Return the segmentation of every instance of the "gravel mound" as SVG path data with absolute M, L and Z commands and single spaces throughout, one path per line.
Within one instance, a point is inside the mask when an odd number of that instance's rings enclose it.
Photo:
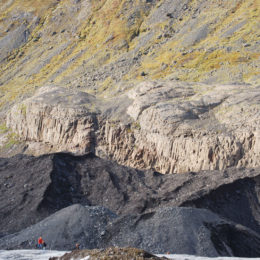
M 63 250 L 71 250 L 77 242 L 83 248 L 92 249 L 96 248 L 100 249 L 110 247 L 130 247 L 141 248 L 154 254 L 170 252 L 170 253 L 209 256 L 217 256 L 221 255 L 230 256 L 240 256 L 255 257 L 260 255 L 260 236 L 244 226 L 234 224 L 221 218 L 217 215 L 205 209 L 183 208 L 176 207 L 170 208 L 161 208 L 155 211 L 149 213 L 134 215 L 127 215 L 122 217 L 118 217 L 110 211 L 102 207 L 84 207 L 77 204 L 64 209 L 56 213 L 42 221 L 18 233 L 4 237 L 0 241 L 0 248 L 7 249 L 32 248 L 36 242 L 38 237 L 42 236 L 46 242 L 48 249 Z
M 124 259 L 139 260 L 151 259 L 150 260 L 168 259 L 164 257 L 158 257 L 147 252 L 143 250 L 135 248 L 118 248 L 112 247 L 110 248 L 98 250 L 75 250 L 70 253 L 66 253 L 64 256 L 60 257 L 54 257 L 49 259 L 52 260 L 72 260 L 70 259 L 79 260 L 85 259 L 92 260 L 103 259 L 120 260 Z
M 183 254 L 207 256 L 212 257 L 222 255 L 226 256 L 255 257 L 260 256 L 260 236 L 243 226 L 227 221 L 208 210 L 202 209 L 173 207 L 169 208 L 161 208 L 156 211 L 140 215 L 133 216 L 133 215 L 121 217 L 108 226 L 105 238 L 105 244 L 111 244 L 121 247 L 130 245 L 133 247 L 138 247 L 156 254 L 169 252 L 176 254 Z
M 86 207 L 76 204 L 59 211 L 40 222 L 18 233 L 1 238 L 0 248 L 13 249 L 34 248 L 36 245 L 38 237 L 42 236 L 47 245 L 48 249 L 64 250 L 72 250 L 75 246 L 76 242 L 83 245 L 90 249 L 99 248 L 102 235 L 105 233 L 105 229 L 108 223 L 114 219 L 116 215 L 107 209 L 98 206 L 94 207 Z

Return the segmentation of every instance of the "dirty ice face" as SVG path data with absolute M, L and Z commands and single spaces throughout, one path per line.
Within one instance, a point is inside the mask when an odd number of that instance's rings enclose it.
M 0 260 L 18 260 L 16 259 L 23 260 L 47 260 L 51 257 L 58 257 L 63 255 L 67 252 L 63 251 L 39 250 L 9 250 L 11 251 L 4 250 L 0 250 Z M 176 255 L 172 254 L 170 255 L 157 255 L 160 257 L 167 257 L 168 259 L 181 260 L 234 260 L 243 260 L 247 259 L 254 260 L 260 260 L 260 258 L 244 258 L 228 257 L 224 257 L 212 258 L 196 256 L 188 255 Z M 86 257 L 80 260 L 85 260 L 89 258 L 87 257 Z

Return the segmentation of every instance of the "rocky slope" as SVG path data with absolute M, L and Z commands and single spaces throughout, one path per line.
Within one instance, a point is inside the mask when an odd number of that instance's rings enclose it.
M 259 165 L 259 80 L 257 74 L 259 63 L 259 36 L 257 32 L 257 19 L 259 8 L 255 0 L 212 1 L 178 0 L 145 1 L 91 0 L 49 0 L 44 3 L 25 1 L 22 6 L 18 0 L 5 0 L 1 6 L 0 26 L 1 110 L 0 144 L 2 144 L 2 155 L 9 156 L 26 150 L 20 140 L 24 140 L 29 147 L 27 153 L 36 154 L 49 152 L 68 151 L 75 153 L 93 152 L 102 157 L 115 160 L 121 164 L 144 169 L 151 168 L 166 173 L 219 169 L 235 166 L 255 167 Z
M 111 246 L 128 247 L 139 247 L 152 253 L 171 252 L 179 254 L 184 254 L 208 256 L 217 256 L 222 255 L 226 256 L 255 257 L 259 256 L 260 252 L 260 236 L 256 233 L 240 225 L 226 221 L 209 211 L 204 209 L 180 208 L 163 208 L 141 215 L 130 215 L 119 218 L 111 212 L 101 207 L 84 207 L 80 205 L 73 205 L 58 212 L 33 226 L 13 235 L 7 236 L 0 240 L 0 248 L 10 249 L 29 248 L 33 248 L 37 237 L 43 236 L 50 248 L 60 250 L 71 250 L 77 242 L 84 248 L 90 249 L 99 248 L 106 248 Z
M 37 242 L 37 237 L 42 236 L 46 242 L 48 248 L 66 251 L 74 248 L 76 243 L 80 243 L 85 248 L 93 249 L 100 248 L 101 239 L 102 235 L 105 231 L 107 224 L 117 217 L 117 216 L 109 210 L 102 207 L 86 207 L 76 204 L 57 212 L 44 220 L 16 234 L 4 237 L 1 241 L 0 247 L 8 249 L 21 248 L 34 248 Z
M 101 205 L 120 215 L 124 215 L 146 213 L 159 207 L 190 206 L 209 209 L 223 217 L 248 227 L 260 233 L 259 176 L 259 169 L 244 169 L 238 170 L 234 168 L 224 171 L 208 171 L 197 173 L 189 173 L 177 175 L 164 175 L 150 171 L 145 172 L 130 168 L 120 166 L 115 163 L 98 158 L 92 155 L 88 155 L 77 157 L 67 154 L 56 154 L 37 157 L 23 156 L 18 156 L 8 159 L 0 159 L 1 180 L 0 185 L 0 213 L 1 221 L 0 226 L 2 235 L 15 232 L 34 224 L 61 209 L 76 203 L 92 206 Z
M 70 87 L 78 87 L 102 96 L 111 95 L 120 90 L 121 83 L 129 87 L 136 81 L 144 78 L 157 79 L 170 75 L 176 79 L 183 81 L 204 81 L 217 83 L 244 82 L 254 84 L 259 84 L 258 72 L 259 44 L 258 24 L 259 8 L 257 0 L 236 0 L 228 1 L 164 0 L 119 1 L 115 0 L 49 0 L 44 2 L 24 0 L 22 5 L 19 0 L 2 0 L 0 8 L 0 38 L 1 85 L 1 104 L 3 105 L 31 92 L 38 86 L 54 83 Z
M 106 235 L 112 245 L 126 246 L 129 245 L 136 247 L 140 247 L 154 253 L 167 252 L 173 252 L 179 254 L 186 254 L 208 256 L 216 256 L 220 255 L 231 256 L 238 256 L 242 257 L 248 256 L 255 257 L 259 256 L 259 245 L 260 239 L 259 235 L 244 227 L 227 221 L 207 210 L 186 208 L 161 208 L 156 211 L 141 215 L 133 216 L 127 216 L 120 219 L 109 225 L 108 230 L 108 234 L 104 234 L 106 242 Z

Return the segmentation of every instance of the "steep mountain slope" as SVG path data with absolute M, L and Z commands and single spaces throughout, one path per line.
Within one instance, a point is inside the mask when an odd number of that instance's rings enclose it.
M 82 154 L 90 152 L 102 157 L 115 160 L 121 164 L 142 169 L 152 168 L 163 173 L 175 173 L 215 169 L 223 169 L 234 166 L 259 167 L 260 150 L 259 137 L 260 91 L 257 73 L 259 64 L 259 39 L 257 18 L 259 14 L 259 7 L 254 0 L 212 1 L 179 0 L 165 1 L 70 0 L 39 2 L 10 0 L 2 1 L 0 23 L 0 70 L 0 97 L 1 109 L 0 144 L 2 157 L 24 152 L 36 155 L 51 152 L 67 151 Z
M 137 81 L 141 81 L 145 78 L 152 79 L 163 78 L 167 76 L 183 81 L 199 81 L 229 83 L 233 82 L 258 84 L 259 38 L 258 27 L 259 7 L 257 0 L 207 1 L 187 0 L 183 1 L 177 0 L 122 0 L 59 0 L 37 1 L 1 0 L 0 11 L 0 25 L 1 103 L 2 107 L 20 97 L 32 93 L 37 87 L 49 83 L 70 87 L 79 87 L 83 90 L 104 97 L 113 95 L 130 87 Z

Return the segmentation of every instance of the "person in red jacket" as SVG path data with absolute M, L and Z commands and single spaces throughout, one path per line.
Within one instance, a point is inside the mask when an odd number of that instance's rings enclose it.
M 41 236 L 38 238 L 38 248 L 43 249 L 43 240 Z

